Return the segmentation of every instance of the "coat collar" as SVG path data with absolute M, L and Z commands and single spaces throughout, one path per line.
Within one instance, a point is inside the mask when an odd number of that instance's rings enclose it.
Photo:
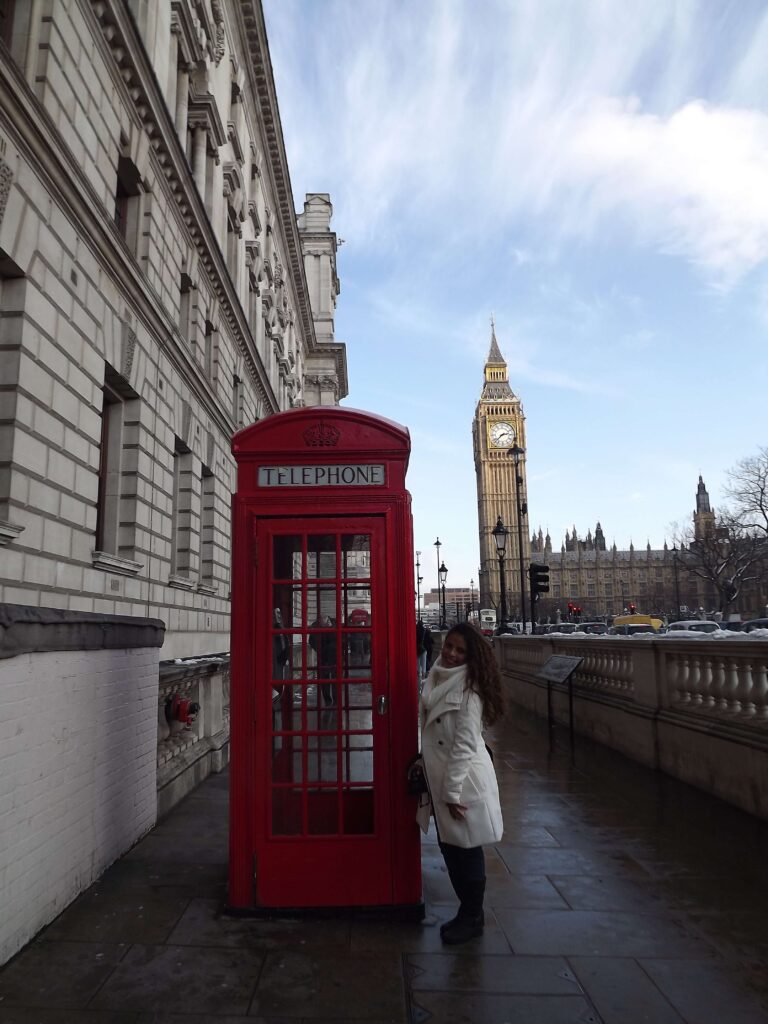
M 463 698 L 465 677 L 463 675 L 450 686 L 446 688 L 432 707 L 426 709 L 426 713 L 424 721 L 424 726 L 426 726 L 442 713 L 448 711 L 457 710 L 461 703 Z

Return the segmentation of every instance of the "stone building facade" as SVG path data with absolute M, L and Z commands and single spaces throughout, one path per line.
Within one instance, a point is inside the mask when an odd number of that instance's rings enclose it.
M 594 533 L 589 529 L 585 538 L 580 538 L 575 526 L 566 534 L 559 551 L 554 551 L 549 532 L 545 536 L 540 528 L 531 538 L 531 558 L 550 566 L 550 594 L 538 601 L 538 615 L 541 620 L 567 618 L 569 603 L 582 607 L 582 620 L 597 618 L 604 619 L 626 612 L 633 604 L 639 613 L 657 615 L 663 618 L 692 618 L 713 612 L 719 605 L 719 597 L 713 584 L 688 570 L 682 553 L 666 544 L 660 549 L 652 549 L 650 545 L 636 549 L 632 543 L 628 550 L 618 550 L 616 544 L 607 547 L 602 526 L 598 521 Z M 692 524 L 694 543 L 716 528 L 716 520 L 702 476 L 698 481 Z M 748 588 L 729 611 L 736 616 L 752 617 L 762 614 L 764 599 L 759 589 Z
M 230 609 L 230 501 L 235 482 L 231 435 L 253 421 L 296 405 L 335 405 L 348 393 L 345 348 L 334 337 L 334 314 L 339 288 L 330 196 L 311 193 L 296 216 L 260 0 L 19 0 L 0 4 L 0 832 L 12 841 L 0 845 L 0 963 L 10 956 L 139 838 L 174 801 L 229 759 L 228 664 Z
M 166 624 L 163 660 L 226 651 L 229 645 L 229 520 L 234 471 L 229 439 L 237 429 L 290 406 L 336 404 L 347 392 L 345 347 L 334 339 L 334 312 L 339 286 L 328 195 L 310 194 L 298 219 L 295 213 L 261 6 L 254 0 L 62 0 L 7 5 L 0 51 L 0 366 L 0 602 L 159 618 Z

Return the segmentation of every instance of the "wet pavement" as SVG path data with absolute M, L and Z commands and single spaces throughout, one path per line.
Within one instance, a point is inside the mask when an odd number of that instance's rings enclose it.
M 209 778 L 0 972 L 0 1024 L 183 1024 L 187 1022 L 331 1022 L 474 1024 L 768 1024 L 768 825 L 692 788 L 630 762 L 614 752 L 577 737 L 574 766 L 564 733 L 550 752 L 545 724 L 514 708 L 492 737 L 506 824 L 504 841 L 487 851 L 488 886 L 485 935 L 458 948 L 441 945 L 438 925 L 455 913 L 455 900 L 432 835 L 423 844 L 425 919 L 421 924 L 358 920 L 232 918 L 223 914 L 227 869 L 227 774 Z

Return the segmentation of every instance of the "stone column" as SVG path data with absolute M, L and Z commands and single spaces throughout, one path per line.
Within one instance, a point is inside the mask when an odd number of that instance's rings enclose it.
M 205 127 L 196 127 L 194 131 L 193 150 L 193 174 L 195 182 L 201 197 L 205 202 L 206 182 L 207 146 L 207 133 Z
M 177 76 L 175 110 L 175 128 L 184 145 L 186 137 L 189 85 L 189 73 L 186 67 L 180 66 L 177 72 Z

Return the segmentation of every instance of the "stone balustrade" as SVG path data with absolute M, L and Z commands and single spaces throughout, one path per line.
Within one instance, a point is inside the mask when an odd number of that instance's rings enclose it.
M 731 802 L 752 813 L 768 819 L 768 665 L 768 641 L 747 639 L 584 637 L 529 637 L 510 635 L 493 639 L 510 699 L 546 717 L 547 711 L 547 684 L 535 676 L 553 653 L 584 658 L 573 678 L 575 730 Z M 554 685 L 551 690 L 555 721 L 568 722 L 567 685 Z
M 160 663 L 158 697 L 157 786 L 157 814 L 160 819 L 181 799 L 211 773 L 220 771 L 229 763 L 229 655 Z M 199 709 L 189 724 L 174 720 L 168 721 L 166 707 L 175 696 L 195 703 Z

